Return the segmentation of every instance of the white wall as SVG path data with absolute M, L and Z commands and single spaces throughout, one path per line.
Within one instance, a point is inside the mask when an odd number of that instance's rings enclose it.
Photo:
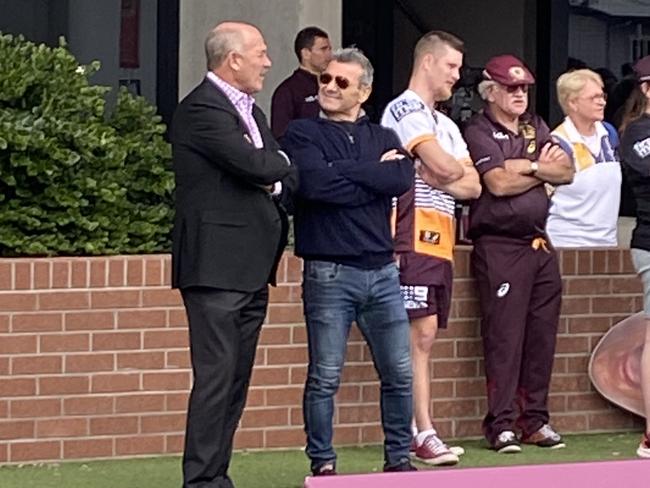
M 274 0 L 270 1 L 250 0 L 241 0 L 237 2 L 181 0 L 180 5 L 179 80 L 179 98 L 183 98 L 205 76 L 206 66 L 203 44 L 206 35 L 211 28 L 218 23 L 227 20 L 240 20 L 254 24 L 260 29 L 265 38 L 273 65 L 265 80 L 264 89 L 256 97 L 257 102 L 268 116 L 271 96 L 276 86 L 294 70 L 297 65 L 297 60 L 293 51 L 293 41 L 298 31 L 309 25 L 316 25 L 329 33 L 334 45 L 339 47 L 341 36 L 341 0 Z

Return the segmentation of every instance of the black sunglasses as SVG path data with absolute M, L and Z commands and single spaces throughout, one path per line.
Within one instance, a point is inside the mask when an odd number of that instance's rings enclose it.
M 530 87 L 526 84 L 521 84 L 519 85 L 505 86 L 507 92 L 511 94 L 516 93 L 517 91 L 521 89 L 521 90 L 524 94 L 528 93 Z
M 333 79 L 336 84 L 341 90 L 345 90 L 350 86 L 350 82 L 347 78 L 340 76 L 333 77 L 330 73 L 322 73 L 319 78 L 320 83 L 324 85 L 328 85 Z

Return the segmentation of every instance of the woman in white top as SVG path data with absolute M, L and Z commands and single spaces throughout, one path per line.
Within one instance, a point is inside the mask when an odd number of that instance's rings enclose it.
M 555 187 L 551 200 L 551 206 L 546 230 L 554 247 L 609 247 L 617 245 L 617 222 L 620 202 L 621 180 L 621 168 L 616 150 L 618 139 L 615 128 L 603 121 L 606 98 L 601 77 L 596 73 L 586 68 L 562 74 L 557 81 L 558 100 L 567 118 L 551 133 L 563 147 L 572 154 L 576 172 L 572 184 Z

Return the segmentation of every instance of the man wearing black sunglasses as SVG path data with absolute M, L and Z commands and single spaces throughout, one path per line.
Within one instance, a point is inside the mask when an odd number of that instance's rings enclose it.
M 391 199 L 410 189 L 414 173 L 413 163 L 402 149 L 395 132 L 369 122 L 361 107 L 371 93 L 373 69 L 367 58 L 356 48 L 337 51 L 320 77 L 319 101 L 321 112 L 320 118 L 291 121 L 283 139 L 283 145 L 297 168 L 302 181 L 295 203 L 295 253 L 304 259 L 303 300 L 309 347 L 309 362 L 303 407 L 308 454 L 313 475 L 335 475 L 336 455 L 332 446 L 334 403 L 334 396 L 339 386 L 351 322 L 356 322 L 370 348 L 381 383 L 381 413 L 385 437 L 384 450 L 384 471 L 409 471 L 414 469 L 409 462 L 410 426 L 412 401 L 408 319 L 400 297 L 398 271 L 393 258 L 393 246 L 390 229 Z

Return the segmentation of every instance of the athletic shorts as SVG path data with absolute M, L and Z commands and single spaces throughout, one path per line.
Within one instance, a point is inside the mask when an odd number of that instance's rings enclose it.
M 453 269 L 451 261 L 412 252 L 397 254 L 400 273 L 400 286 L 402 297 L 409 319 L 414 319 L 434 315 L 438 316 L 438 328 L 442 329 L 446 328 L 450 311 L 453 279 Z

